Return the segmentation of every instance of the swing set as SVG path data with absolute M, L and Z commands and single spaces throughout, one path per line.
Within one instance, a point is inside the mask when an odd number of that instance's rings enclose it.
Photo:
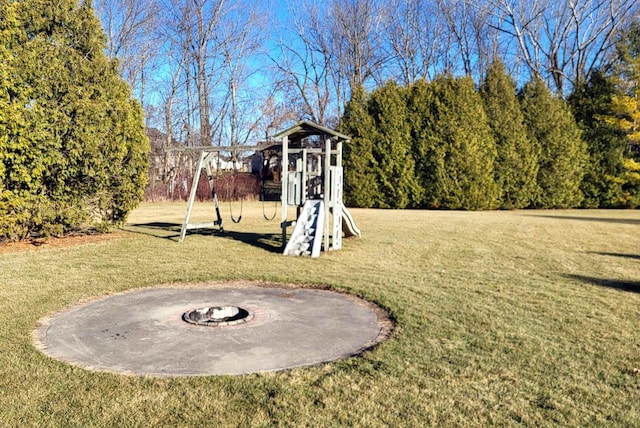
M 224 232 L 223 223 L 223 219 L 221 214 L 220 189 L 216 189 L 216 181 L 219 177 L 218 169 L 216 169 L 215 175 L 211 165 L 219 160 L 220 153 L 224 152 L 233 154 L 232 158 L 236 158 L 239 151 L 254 151 L 258 152 L 271 146 L 271 144 L 262 144 L 264 145 L 234 147 L 222 146 L 175 148 L 170 149 L 171 151 L 190 152 L 194 152 L 199 153 L 199 158 L 193 179 L 189 196 L 187 210 L 181 230 L 179 242 L 183 241 L 188 230 L 201 229 L 215 229 L 219 232 Z M 206 174 L 210 189 L 215 211 L 215 220 L 202 223 L 190 223 L 191 212 L 196 198 L 198 183 L 203 172 Z M 226 190 L 222 200 L 228 200 L 230 218 L 233 223 L 237 224 L 241 222 L 243 214 L 243 197 L 239 197 L 240 201 L 239 215 L 235 216 L 232 202 L 235 185 L 235 179 L 237 172 L 233 172 L 231 176 L 226 178 Z M 276 216 L 267 217 L 263 200 L 263 214 L 266 220 L 273 220 Z
M 188 230 L 207 228 L 217 228 L 220 233 L 224 231 L 211 165 L 216 156 L 223 152 L 232 153 L 232 159 L 236 159 L 239 152 L 254 152 L 262 154 L 262 167 L 260 184 L 260 199 L 265 220 L 276 219 L 279 202 L 281 211 L 282 240 L 285 254 L 319 256 L 321 249 L 325 251 L 341 249 L 343 235 L 359 237 L 360 233 L 351 215 L 342 202 L 343 185 L 342 154 L 342 144 L 351 140 L 347 136 L 308 121 L 302 121 L 290 128 L 275 135 L 272 142 L 256 146 L 183 148 L 174 150 L 199 152 L 200 156 L 191 187 L 187 210 L 180 234 L 179 242 L 183 241 Z M 213 221 L 202 223 L 189 223 L 198 183 L 203 170 L 206 172 L 210 186 L 216 217 Z M 227 182 L 227 196 L 232 223 L 238 223 L 242 220 L 243 202 L 241 197 L 239 216 L 234 215 L 230 194 L 229 183 Z M 288 221 L 288 210 L 290 206 L 296 207 L 296 220 Z M 265 203 L 274 202 L 274 211 L 272 215 L 267 215 Z M 288 229 L 291 225 L 295 227 L 288 240 Z

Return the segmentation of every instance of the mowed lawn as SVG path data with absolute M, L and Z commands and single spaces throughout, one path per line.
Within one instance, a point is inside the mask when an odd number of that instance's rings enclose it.
M 186 204 L 145 204 L 133 212 L 127 226 L 101 239 L 75 240 L 38 246 L 0 247 L 0 426 L 507 426 L 640 426 L 640 211 L 546 211 L 480 212 L 351 210 L 364 237 L 345 241 L 343 250 L 324 254 L 318 259 L 285 257 L 277 252 L 280 231 L 278 221 L 264 221 L 259 203 L 245 203 L 240 224 L 229 221 L 229 204 L 221 204 L 227 232 L 221 236 L 191 233 L 181 245 L 176 241 Z M 48 358 L 34 347 L 31 333 L 39 320 L 80 302 L 130 289 L 176 283 L 192 283 L 241 279 L 330 287 L 364 297 L 387 309 L 396 324 L 390 339 L 362 356 L 314 367 L 235 377 L 151 378 L 90 371 Z M 193 220 L 211 220 L 211 204 L 197 204 Z M 234 215 L 239 215 L 240 204 L 233 204 Z M 264 207 L 271 216 L 273 205 Z

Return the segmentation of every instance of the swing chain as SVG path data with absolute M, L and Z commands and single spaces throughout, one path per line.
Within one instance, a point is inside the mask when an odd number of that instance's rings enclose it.
M 232 200 L 232 192 L 230 192 L 229 178 L 228 177 L 226 181 L 227 185 L 227 198 L 229 202 L 229 207 L 230 215 L 232 222 L 236 224 L 240 223 L 241 219 L 242 219 L 243 205 L 243 200 L 244 199 L 240 198 L 241 205 L 240 206 L 240 213 L 239 217 L 236 218 L 233 213 L 232 203 L 231 198 Z M 235 174 L 233 177 L 233 182 L 234 188 L 235 190 Z
M 275 201 L 274 208 L 274 212 L 272 216 L 270 217 L 267 216 L 265 210 L 266 201 L 263 198 L 262 202 L 262 206 L 263 216 L 265 220 L 270 221 L 274 219 L 276 217 L 277 213 L 278 201 Z
M 229 200 L 230 214 L 230 215 L 232 222 L 236 224 L 240 222 L 242 218 L 243 204 L 243 200 L 241 197 L 240 202 L 241 202 L 240 211 L 240 216 L 236 219 L 233 214 L 233 208 L 232 210 L 231 200 Z

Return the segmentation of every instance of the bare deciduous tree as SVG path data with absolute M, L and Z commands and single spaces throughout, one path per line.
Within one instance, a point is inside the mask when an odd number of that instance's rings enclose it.
M 393 0 L 387 4 L 384 21 L 385 35 L 385 45 L 388 52 L 387 56 L 389 60 L 388 64 L 391 72 L 389 77 L 394 78 L 405 85 L 410 84 L 421 78 L 433 78 L 438 70 L 438 64 L 442 54 L 443 20 L 438 9 L 433 1 L 427 0 Z
M 330 100 L 332 92 L 328 66 L 330 59 L 330 47 L 325 45 L 318 46 L 316 42 L 310 38 L 304 23 L 294 18 L 293 23 L 297 33 L 295 40 L 281 38 L 278 42 L 278 49 L 277 54 L 271 58 L 275 66 L 275 72 L 280 88 L 290 112 L 299 119 L 309 119 L 320 124 L 326 124 Z
M 224 2 L 212 0 L 172 0 L 167 11 L 172 14 L 173 27 L 168 26 L 171 30 L 171 35 L 173 42 L 182 48 L 185 85 L 188 101 L 192 96 L 192 86 L 195 86 L 196 103 L 191 106 L 187 106 L 188 110 L 193 109 L 197 114 L 197 121 L 199 129 L 198 145 L 207 145 L 211 144 L 216 130 L 221 126 L 220 115 L 214 117 L 211 113 L 211 88 L 216 86 L 220 81 L 220 70 L 222 66 L 217 55 L 219 48 L 219 41 L 215 30 L 222 17 Z
M 360 85 L 373 86 L 380 83 L 386 78 L 383 67 L 386 59 L 383 47 L 383 9 L 379 0 L 332 0 L 320 6 L 315 2 L 309 0 L 290 7 L 290 22 L 286 23 L 286 29 L 294 28 L 296 37 L 281 37 L 280 42 L 279 57 L 274 59 L 283 81 L 289 83 L 285 86 L 293 90 L 299 98 L 306 114 L 320 123 L 335 122 L 350 95 L 352 89 Z
M 259 109 L 260 98 L 255 89 L 259 67 L 257 58 L 264 43 L 264 32 L 267 17 L 261 1 L 249 4 L 239 1 L 211 0 L 167 0 L 164 9 L 166 20 L 165 30 L 168 36 L 167 44 L 178 57 L 172 61 L 178 65 L 180 101 L 187 135 L 186 141 L 196 145 L 210 145 L 243 144 L 248 140 L 257 127 L 256 122 L 260 120 Z
M 480 81 L 493 58 L 499 54 L 498 32 L 487 25 L 489 13 L 483 5 L 476 1 L 435 0 L 440 15 L 446 24 L 446 28 L 441 34 L 446 35 L 446 40 L 449 40 L 446 51 L 447 60 L 442 62 L 454 68 L 443 70 L 449 73 L 456 74 L 463 73 Z
M 511 0 L 489 0 L 487 5 L 493 13 L 492 25 L 505 35 L 517 41 L 519 56 L 531 73 L 549 79 L 558 94 L 564 94 L 567 81 L 571 86 L 584 81 L 591 72 L 599 66 L 613 48 L 617 31 L 632 17 L 637 15 L 639 6 L 637 0 L 570 0 L 566 1 L 542 0 L 515 1 Z
M 259 83 L 264 77 L 258 58 L 263 49 L 265 39 L 264 33 L 268 19 L 264 10 L 258 9 L 255 3 L 248 7 L 239 3 L 236 9 L 229 11 L 218 29 L 218 33 L 221 38 L 220 51 L 223 61 L 226 86 L 219 88 L 227 93 L 220 95 L 227 99 L 228 113 L 225 122 L 223 134 L 230 145 L 246 145 L 248 141 L 256 131 L 263 117 L 260 110 L 261 99 L 268 94 L 268 90 L 264 90 Z
M 343 81 L 348 91 L 341 95 L 349 94 L 352 89 L 361 86 L 366 86 L 368 81 L 373 80 L 378 84 L 382 84 L 383 76 L 382 67 L 386 60 L 382 46 L 383 22 L 384 18 L 383 9 L 378 0 L 332 0 L 329 4 L 327 16 L 327 24 L 324 28 L 335 53 L 334 61 L 329 64 L 334 68 L 335 80 Z M 323 27 L 316 24 L 314 28 L 319 32 L 323 31 Z
M 97 0 L 97 9 L 102 19 L 107 37 L 107 55 L 113 59 L 117 58 L 119 62 L 119 72 L 137 94 L 144 107 L 146 100 L 146 92 L 149 79 L 155 66 L 157 38 L 157 30 L 159 22 L 159 10 L 158 3 L 153 0 Z

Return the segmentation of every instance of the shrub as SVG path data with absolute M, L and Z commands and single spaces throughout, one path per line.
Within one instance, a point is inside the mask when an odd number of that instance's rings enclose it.
M 124 222 L 127 215 L 141 199 L 147 178 L 149 144 L 145 134 L 141 107 L 132 99 L 129 87 L 117 74 L 117 65 L 104 56 L 104 34 L 89 2 L 26 0 L 19 2 L 4 2 L 0 4 L 0 15 L 8 18 L 0 21 L 0 114 L 0 157 L 0 241 L 61 234 L 90 226 L 103 229 Z

